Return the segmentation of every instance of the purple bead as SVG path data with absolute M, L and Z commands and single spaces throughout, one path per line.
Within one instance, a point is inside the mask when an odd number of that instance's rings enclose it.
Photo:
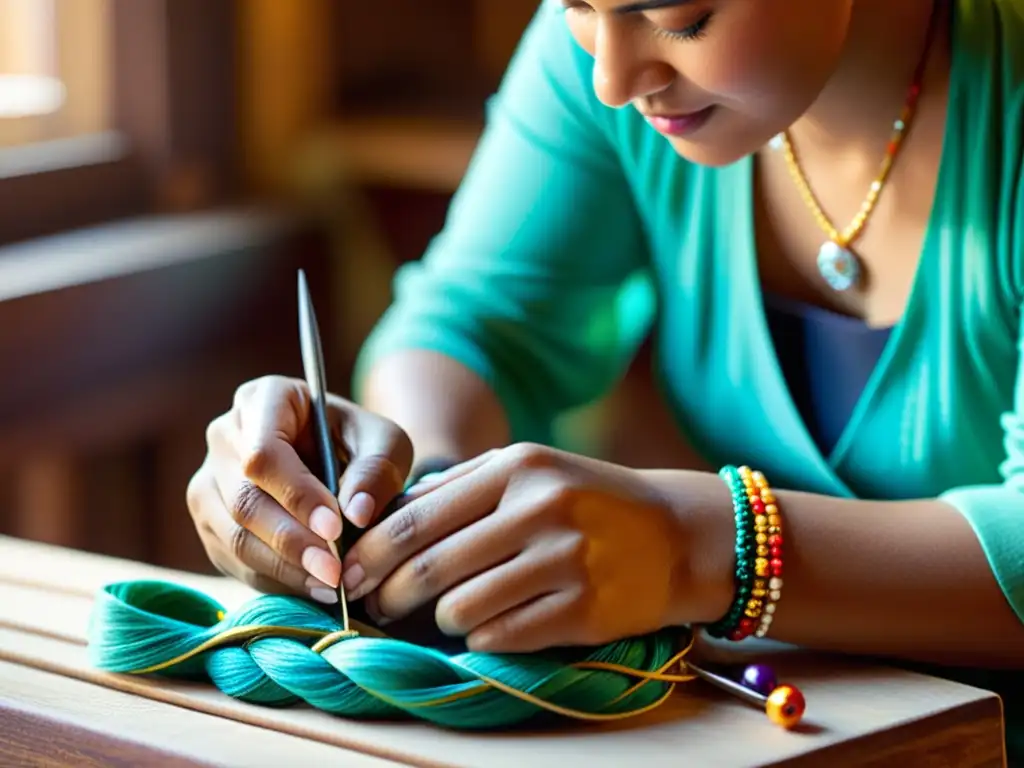
M 768 696 L 777 686 L 777 680 L 774 672 L 769 666 L 761 664 L 755 664 L 745 667 L 741 680 L 742 684 L 747 688 L 763 696 Z

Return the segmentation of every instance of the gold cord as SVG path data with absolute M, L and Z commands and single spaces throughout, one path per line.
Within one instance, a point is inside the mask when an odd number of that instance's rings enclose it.
M 398 708 L 417 708 L 437 706 L 478 695 L 492 689 L 497 690 L 551 712 L 576 719 L 596 721 L 619 720 L 644 714 L 663 704 L 673 693 L 677 684 L 691 681 L 697 678 L 695 674 L 670 672 L 674 667 L 685 667 L 685 658 L 692 650 L 694 639 L 692 634 L 686 646 L 656 670 L 643 670 L 605 662 L 577 662 L 569 666 L 576 669 L 613 672 L 635 678 L 639 681 L 606 705 L 613 706 L 651 682 L 670 682 L 668 690 L 655 702 L 626 712 L 606 714 L 592 713 L 561 706 L 544 700 L 489 677 L 477 674 L 479 682 L 461 691 L 414 704 L 396 702 L 380 692 L 364 689 L 369 694 Z M 214 648 L 240 642 L 245 647 L 258 640 L 276 637 L 299 639 L 317 639 L 311 650 L 319 655 L 338 642 L 360 636 L 357 631 L 350 629 L 329 631 L 273 625 L 248 625 L 227 629 L 179 656 L 142 669 L 132 670 L 129 674 L 142 675 L 163 670 L 186 661 Z

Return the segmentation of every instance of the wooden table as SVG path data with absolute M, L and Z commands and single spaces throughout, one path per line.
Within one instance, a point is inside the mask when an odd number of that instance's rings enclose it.
M 772 725 L 762 713 L 699 682 L 681 686 L 681 692 L 654 713 L 612 725 L 568 725 L 555 732 L 519 734 L 469 734 L 446 731 L 425 724 L 348 721 L 306 708 L 277 710 L 240 703 L 207 686 L 108 674 L 90 668 L 85 653 L 86 624 L 95 591 L 108 582 L 141 578 L 161 578 L 201 589 L 230 607 L 254 595 L 235 581 L 174 571 L 0 536 L 0 765 L 93 766 L 231 766 L 340 765 L 370 768 L 399 765 L 472 766 L 667 766 L 1004 766 L 1001 700 L 989 692 L 908 672 L 786 653 L 772 661 L 788 680 L 801 686 L 809 705 L 801 729 L 790 733 Z

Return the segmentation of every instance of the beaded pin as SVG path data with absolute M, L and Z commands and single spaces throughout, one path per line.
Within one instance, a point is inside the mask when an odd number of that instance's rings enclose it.
M 805 712 L 806 704 L 803 694 L 797 687 L 787 684 L 779 685 L 775 673 L 769 666 L 762 664 L 754 664 L 746 667 L 738 681 L 695 665 L 687 660 L 684 667 L 693 674 L 718 688 L 739 698 L 747 703 L 763 709 L 771 722 L 789 730 L 799 724 Z

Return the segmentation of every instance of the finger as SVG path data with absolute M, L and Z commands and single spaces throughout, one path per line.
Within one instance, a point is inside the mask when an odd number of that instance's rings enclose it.
M 498 616 L 474 630 L 466 638 L 467 647 L 472 651 L 496 653 L 532 653 L 555 647 L 585 645 L 585 624 L 580 607 L 581 603 L 579 592 L 575 590 L 564 590 L 545 595 Z
M 404 495 L 407 500 L 412 500 L 436 489 L 441 486 L 473 471 L 495 457 L 498 453 L 498 449 L 492 449 L 473 458 L 455 465 L 445 470 L 427 475 L 422 478 L 407 490 Z
M 414 555 L 397 568 L 391 576 L 384 580 L 375 592 L 377 596 L 376 607 L 378 614 L 388 620 L 402 619 L 456 585 L 483 572 L 501 565 L 522 551 L 522 538 L 509 528 L 510 519 L 499 514 L 489 515 Z
M 341 425 L 343 442 L 348 446 L 351 458 L 342 475 L 338 496 L 340 508 L 347 519 L 360 528 L 365 527 L 378 518 L 386 507 L 401 494 L 411 467 L 413 451 L 411 442 L 405 432 L 391 422 L 364 411 L 350 412 Z
M 341 564 L 328 549 L 325 542 L 303 525 L 266 492 L 229 465 L 216 473 L 219 494 L 233 523 L 253 536 L 282 563 L 272 568 L 296 567 L 331 587 L 337 587 L 341 577 Z M 257 567 L 262 574 L 268 572 Z M 240 536 L 235 530 L 231 535 Z
M 303 569 L 287 562 L 254 535 L 234 520 L 225 504 L 212 473 L 202 473 L 189 487 L 190 507 L 197 519 L 201 520 L 199 532 L 211 561 L 221 571 L 265 592 L 279 592 L 282 588 L 298 594 L 307 594 L 320 601 L 332 602 L 338 600 L 335 592 L 326 584 L 312 577 Z
M 309 597 L 318 602 L 329 605 L 337 603 L 338 599 L 336 590 L 310 576 L 306 577 L 303 588 L 297 589 L 276 580 L 245 565 L 225 549 L 219 542 L 214 542 L 206 549 L 211 561 L 219 571 L 225 575 L 236 579 L 260 592 L 268 594 L 291 594 Z
M 239 429 L 231 432 L 232 446 L 237 456 L 245 478 L 270 495 L 285 511 L 326 541 L 336 541 L 341 534 L 342 524 L 337 500 L 301 459 L 293 443 L 306 429 L 311 405 L 305 387 L 295 380 L 273 377 L 262 381 L 239 412 Z
M 421 498 L 410 502 L 367 531 L 345 556 L 343 569 L 345 586 L 354 601 L 374 590 L 399 566 L 416 553 L 492 512 L 500 501 L 505 485 L 505 479 L 500 462 L 489 462 L 470 473 Z
M 465 636 L 504 613 L 530 601 L 571 586 L 572 581 L 565 562 L 565 546 L 531 546 L 512 559 L 467 580 L 444 594 L 437 603 L 435 618 L 438 628 L 447 635 Z M 384 587 L 378 593 L 383 594 Z

